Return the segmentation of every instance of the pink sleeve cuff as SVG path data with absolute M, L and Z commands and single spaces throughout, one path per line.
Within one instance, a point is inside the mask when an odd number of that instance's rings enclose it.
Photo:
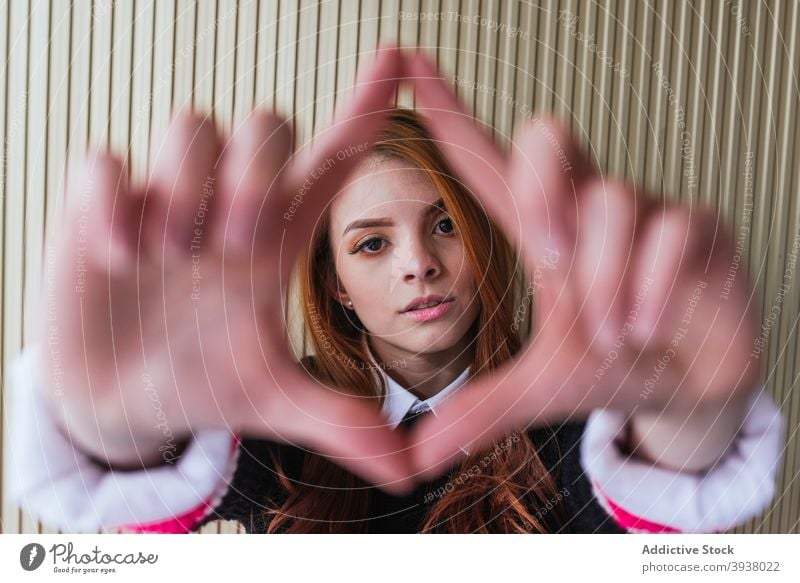
M 236 467 L 238 456 L 239 439 L 237 437 L 232 445 L 231 458 L 226 479 L 221 481 L 213 494 L 208 498 L 195 507 L 180 515 L 162 520 L 157 520 L 152 522 L 126 525 L 119 527 L 118 532 L 139 533 L 155 533 L 178 534 L 191 532 L 201 520 L 205 518 L 219 505 L 227 490 Z
M 614 441 L 624 427 L 626 414 L 602 409 L 592 413 L 586 425 L 581 444 L 581 464 L 589 479 L 596 497 L 603 508 L 621 526 L 632 532 L 665 533 L 673 532 L 704 533 L 722 532 L 742 523 L 762 513 L 774 497 L 782 450 L 782 416 L 774 401 L 764 391 L 757 391 L 750 398 L 746 416 L 739 432 L 723 458 L 706 472 L 680 472 L 659 467 L 621 453 Z
M 188 532 L 220 502 L 230 484 L 238 459 L 238 438 L 226 429 L 201 431 L 195 434 L 177 462 L 137 471 L 109 471 L 75 448 L 52 416 L 42 397 L 45 389 L 36 375 L 36 348 L 26 348 L 12 365 L 7 385 L 9 390 L 8 403 L 9 446 L 4 461 L 4 475 L 8 476 L 10 496 L 22 510 L 45 525 L 70 533 L 123 530 L 137 532 Z

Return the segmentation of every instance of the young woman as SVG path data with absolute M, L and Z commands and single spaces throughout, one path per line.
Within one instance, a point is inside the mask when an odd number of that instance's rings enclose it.
M 550 249 L 527 275 L 510 241 L 465 184 L 459 180 L 420 116 L 411 110 L 392 109 L 372 134 L 359 125 L 382 98 L 374 87 L 357 98 L 343 124 L 375 138 L 365 155 L 336 141 L 349 132 L 341 130 L 322 148 L 337 155 L 317 158 L 301 171 L 304 197 L 325 172 L 327 159 L 352 164 L 347 182 L 321 202 L 283 197 L 284 220 L 312 234 L 299 263 L 299 298 L 307 355 L 300 360 L 305 380 L 284 376 L 274 358 L 270 360 L 280 381 L 263 389 L 273 397 L 261 402 L 257 391 L 218 390 L 238 378 L 245 389 L 260 350 L 274 355 L 276 338 L 248 331 L 247 322 L 257 321 L 258 293 L 223 302 L 231 312 L 222 320 L 208 319 L 204 295 L 218 302 L 221 277 L 199 259 L 176 295 L 179 307 L 189 295 L 197 304 L 164 320 L 179 328 L 166 334 L 167 351 L 188 350 L 170 357 L 168 366 L 197 385 L 164 393 L 164 373 L 152 361 L 136 374 L 151 407 L 145 414 L 131 387 L 115 378 L 125 396 L 98 400 L 113 404 L 98 413 L 77 412 L 85 402 L 72 391 L 54 398 L 37 371 L 35 350 L 27 350 L 15 372 L 11 469 L 15 497 L 24 509 L 47 524 L 69 531 L 104 529 L 187 533 L 214 519 L 238 520 L 250 532 L 657 532 L 725 530 L 757 514 L 771 500 L 779 457 L 780 419 L 774 404 L 760 392 L 745 393 L 743 422 L 735 427 L 732 445 L 709 463 L 697 462 L 699 443 L 674 466 L 675 448 L 664 447 L 666 462 L 631 452 L 631 425 L 623 414 L 595 410 L 587 420 L 551 421 L 500 424 L 469 444 L 455 439 L 426 451 L 426 439 L 434 440 L 466 383 L 493 382 L 523 351 L 531 302 L 537 301 L 538 318 L 547 321 L 548 290 L 537 296 L 565 259 L 559 249 Z M 208 187 L 198 209 L 217 196 L 228 222 L 254 211 L 225 196 L 225 191 L 248 192 L 248 179 L 264 183 L 263 166 L 277 167 L 275 160 L 258 160 L 262 137 L 276 133 L 276 126 L 262 119 L 229 146 L 222 171 L 198 174 Z M 215 158 L 196 144 L 206 125 L 188 120 L 190 142 L 172 150 L 193 161 Z M 149 442 L 97 418 L 123 419 L 113 406 L 125 413 L 125 425 L 140 428 L 154 419 L 161 435 Z M 326 418 L 300 437 L 286 400 Z M 127 261 L 124 245 L 106 230 L 105 254 L 97 264 Z M 192 420 L 191 438 L 178 445 L 179 409 Z M 206 385 L 215 406 L 185 412 L 190 401 L 203 400 Z M 396 78 L 385 58 L 371 74 L 379 80 Z M 275 235 L 258 236 L 261 224 L 254 224 L 248 238 L 277 247 Z M 644 436 L 637 442 L 675 441 L 654 421 L 655 438 Z M 170 213 L 156 214 L 148 220 L 170 233 Z M 619 345 L 607 359 L 632 370 Z M 157 163 L 153 183 L 166 182 L 174 192 L 182 179 L 161 180 Z M 245 359 L 225 344 L 216 352 L 215 335 L 245 352 Z M 611 363 L 592 369 L 596 378 L 610 376 Z M 256 412 L 246 419 L 222 400 Z M 192 332 L 208 343 L 192 354 Z M 143 351 L 155 355 L 161 346 L 151 337 Z M 140 446 L 126 458 L 125 435 Z M 367 426 L 356 438 L 340 427 Z M 279 321 L 275 306 L 268 307 L 269 325 Z M 418 419 L 417 441 L 404 439 Z M 97 428 L 101 446 L 92 446 L 91 425 Z M 306 394 L 286 380 L 315 387 Z M 575 419 L 582 417 L 578 400 L 572 402 Z M 273 264 L 263 271 L 287 276 Z M 140 451 L 159 452 L 146 461 Z M 228 278 L 240 277 L 234 264 Z M 173 252 L 166 240 L 163 255 Z

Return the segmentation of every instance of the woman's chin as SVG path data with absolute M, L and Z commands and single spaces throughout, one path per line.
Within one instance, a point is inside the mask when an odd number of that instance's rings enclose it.
M 410 352 L 418 354 L 437 353 L 449 350 L 462 343 L 463 339 L 463 335 L 453 334 L 450 328 L 443 326 L 438 328 L 433 326 L 421 334 L 419 330 L 415 330 L 413 336 L 407 343 Z

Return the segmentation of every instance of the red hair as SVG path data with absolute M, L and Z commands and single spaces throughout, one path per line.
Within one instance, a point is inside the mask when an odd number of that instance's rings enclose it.
M 375 143 L 374 156 L 399 158 L 425 171 L 441 196 L 458 233 L 476 278 L 481 308 L 471 331 L 473 356 L 470 368 L 473 379 L 489 373 L 511 358 L 522 346 L 516 299 L 522 274 L 514 249 L 477 202 L 454 177 L 418 115 L 409 109 L 394 109 Z M 546 532 L 545 522 L 531 508 L 559 499 L 554 480 L 538 456 L 537 449 L 527 433 L 513 433 L 470 455 L 451 475 L 455 477 L 469 471 L 470 479 L 456 481 L 460 485 L 444 493 L 431 507 L 422 526 L 422 532 L 464 533 L 469 532 Z M 335 293 L 336 274 L 328 237 L 327 217 L 323 217 L 306 257 L 299 263 L 300 293 L 306 334 L 314 354 L 305 356 L 301 362 L 309 373 L 322 383 L 356 395 L 377 397 L 380 404 L 386 388 L 376 384 L 360 321 L 340 304 Z M 268 532 L 358 532 L 367 530 L 370 492 L 363 481 L 319 455 L 307 452 L 299 481 L 289 481 L 279 468 L 287 500 L 268 509 Z M 491 454 L 493 462 L 487 467 L 479 463 Z M 477 465 L 482 469 L 476 474 L 470 470 Z M 558 507 L 549 514 L 560 515 Z

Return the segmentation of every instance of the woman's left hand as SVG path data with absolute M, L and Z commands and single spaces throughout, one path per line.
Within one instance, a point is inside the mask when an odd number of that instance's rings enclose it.
M 535 305 L 535 333 L 517 357 L 490 375 L 477 379 L 437 409 L 437 415 L 418 424 L 412 436 L 413 454 L 422 477 L 436 476 L 462 456 L 463 448 L 479 447 L 520 428 L 583 417 L 597 408 L 612 408 L 666 419 L 697 418 L 713 423 L 716 411 L 736 409 L 758 378 L 757 360 L 749 358 L 756 332 L 752 289 L 735 259 L 729 236 L 714 211 L 644 196 L 638 188 L 601 176 L 572 137 L 555 122 L 534 118 L 519 128 L 508 157 L 474 123 L 432 65 L 420 54 L 406 59 L 406 74 L 415 86 L 418 106 L 454 171 L 473 192 L 522 254 L 529 282 L 523 301 Z

